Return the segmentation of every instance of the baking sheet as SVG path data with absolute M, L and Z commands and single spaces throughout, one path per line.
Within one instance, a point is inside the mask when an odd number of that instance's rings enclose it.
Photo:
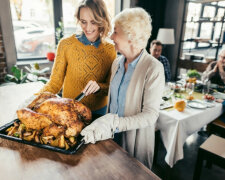
M 6 139 L 14 141 L 21 143 L 27 144 L 33 146 L 40 148 L 48 149 L 49 150 L 62 153 L 65 154 L 73 154 L 77 152 L 80 147 L 84 144 L 84 141 L 82 140 L 82 136 L 80 136 L 77 138 L 77 142 L 75 146 L 68 149 L 68 150 L 57 147 L 55 147 L 48 145 L 43 144 L 34 142 L 32 141 L 28 141 L 12 136 L 8 136 L 6 131 L 9 127 L 13 126 L 14 122 L 19 122 L 19 120 L 17 118 L 9 123 L 5 124 L 4 126 L 0 127 L 0 137 Z

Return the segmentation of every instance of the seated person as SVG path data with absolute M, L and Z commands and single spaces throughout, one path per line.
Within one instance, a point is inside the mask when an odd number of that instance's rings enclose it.
M 219 59 L 216 61 L 211 62 L 203 73 L 202 77 L 202 81 L 206 81 L 210 80 L 213 83 L 224 86 L 225 84 L 225 49 L 222 49 L 219 54 Z
M 157 59 L 163 64 L 164 68 L 165 77 L 165 81 L 168 82 L 171 80 L 171 74 L 170 65 L 168 59 L 166 57 L 161 55 L 162 52 L 162 48 L 163 46 L 161 42 L 157 40 L 153 40 L 151 43 L 150 48 L 149 50 L 151 55 Z

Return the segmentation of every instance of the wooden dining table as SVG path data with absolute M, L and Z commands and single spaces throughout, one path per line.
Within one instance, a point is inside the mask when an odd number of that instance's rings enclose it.
M 133 180 L 131 179 L 139 180 L 144 179 L 142 180 L 161 179 L 136 159 L 132 157 L 112 140 L 107 140 L 99 142 L 95 144 L 85 144 L 74 154 L 68 155 L 44 149 L 5 139 L 0 138 L 0 179 L 3 180 L 53 180 L 95 180 L 108 179 L 106 180 L 114 179 Z M 13 116 L 11 113 L 18 107 L 19 101 L 38 90 L 43 86 L 39 83 L 34 84 L 18 85 L 14 85 L 7 87 L 0 87 L 0 126 L 12 120 Z M 8 105 L 4 103 L 8 101 Z
M 148 180 L 155 179 L 161 179 L 141 163 L 132 157 L 113 141 L 111 140 L 102 141 L 95 144 L 90 144 L 82 146 L 74 155 L 67 155 L 43 149 L 4 139 L 0 139 L 0 179 L 11 180 L 29 180 L 38 180 L 51 179 L 58 180 L 65 179 L 89 180 L 96 179 L 94 180 L 108 179 L 106 180 L 114 179 L 133 180 L 131 179 L 139 180 L 144 179 Z

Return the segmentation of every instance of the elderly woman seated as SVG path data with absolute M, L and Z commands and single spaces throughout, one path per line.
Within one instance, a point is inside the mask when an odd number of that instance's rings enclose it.
M 84 137 L 86 143 L 94 143 L 97 141 L 113 138 L 115 133 L 121 132 L 121 146 L 127 151 L 148 167 L 151 168 L 154 151 L 154 143 L 155 125 L 159 115 L 159 108 L 165 80 L 163 65 L 145 50 L 149 36 L 150 37 L 152 28 L 151 23 L 151 19 L 147 12 L 141 8 L 133 8 L 129 9 L 126 9 L 117 15 L 114 20 L 115 27 L 111 39 L 114 41 L 116 50 L 123 54 L 115 60 L 112 66 L 109 94 L 108 99 L 108 114 L 101 117 L 85 128 L 81 133 Z
M 219 59 L 216 61 L 211 62 L 207 67 L 205 71 L 203 72 L 202 81 L 206 81 L 211 80 L 211 82 L 216 84 L 224 86 L 225 84 L 225 49 L 222 49 L 219 53 Z

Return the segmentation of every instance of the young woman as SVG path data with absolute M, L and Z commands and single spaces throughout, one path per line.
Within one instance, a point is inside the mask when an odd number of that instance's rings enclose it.
M 83 92 L 87 95 L 81 102 L 90 108 L 95 113 L 104 114 L 106 110 L 107 99 L 107 95 L 109 84 L 110 72 L 111 64 L 116 57 L 116 53 L 113 45 L 106 41 L 106 39 L 111 28 L 110 21 L 106 6 L 103 0 L 82 0 L 76 12 L 76 17 L 82 29 L 82 33 L 80 34 L 73 35 L 60 41 L 57 50 L 56 57 L 49 82 L 44 87 L 40 92 L 48 91 L 53 93 L 57 93 L 63 88 L 63 97 L 70 98 L 74 98 L 82 92 Z

